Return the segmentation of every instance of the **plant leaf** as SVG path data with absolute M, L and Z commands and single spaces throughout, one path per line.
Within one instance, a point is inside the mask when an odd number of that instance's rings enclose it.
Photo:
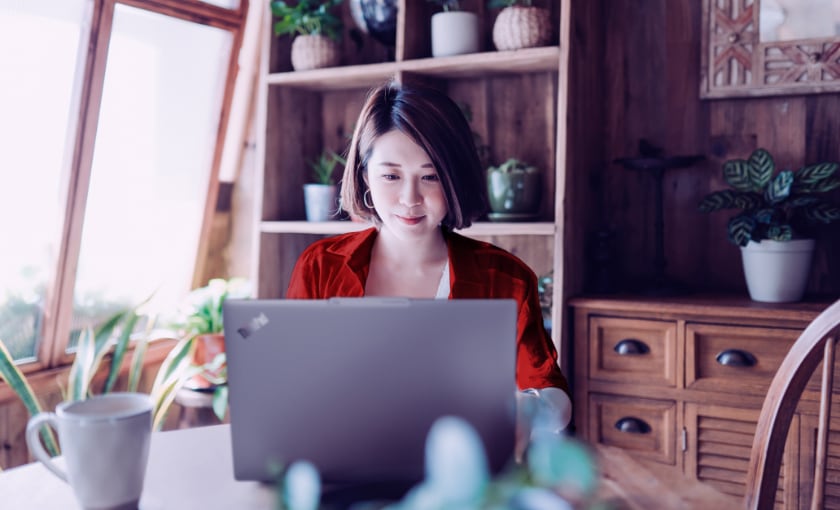
M 724 163 L 723 168 L 724 178 L 729 185 L 739 191 L 753 191 L 753 185 L 750 176 L 750 166 L 748 162 L 743 160 L 731 160 Z
M 792 230 L 791 226 L 786 224 L 780 225 L 773 225 L 767 229 L 767 239 L 778 241 L 790 241 L 792 238 Z
M 777 174 L 765 191 L 765 199 L 771 204 L 777 204 L 783 201 L 789 197 L 794 179 L 793 171 L 785 170 Z
M 739 246 L 746 246 L 752 238 L 752 233 L 756 226 L 756 222 L 750 215 L 744 214 L 740 214 L 730 219 L 728 223 L 728 234 L 729 240 Z
M 0 379 L 4 380 L 17 395 L 30 415 L 33 416 L 43 410 L 43 409 L 35 393 L 23 373 L 19 370 L 6 346 L 4 342 L 0 338 Z M 41 430 L 41 435 L 46 449 L 52 457 L 59 454 L 59 448 L 53 432 L 51 428 L 45 426 Z
M 775 170 L 775 165 L 772 157 L 768 151 L 762 148 L 757 148 L 751 155 L 748 162 L 749 169 L 748 169 L 750 181 L 754 190 L 757 191 L 763 190 L 770 180 Z
M 765 224 L 769 224 L 773 221 L 775 216 L 775 212 L 773 208 L 765 208 L 755 211 L 752 216 L 759 223 Z
M 831 191 L 835 189 L 840 188 L 840 177 L 835 177 L 821 181 L 814 186 L 812 191 L 820 193 Z
M 805 215 L 809 220 L 825 224 L 840 220 L 840 208 L 837 207 L 825 202 L 821 202 L 805 209 Z
M 741 193 L 737 193 L 734 202 L 734 207 L 746 210 L 757 209 L 763 205 L 762 197 L 758 193 L 750 192 L 745 192 Z
M 212 405 L 214 413 L 219 420 L 223 421 L 227 412 L 228 398 L 228 387 L 226 384 L 217 386 L 213 395 Z
M 119 337 L 115 343 L 113 357 L 112 357 L 109 371 L 103 391 L 105 393 L 111 392 L 119 375 L 119 371 L 129 344 L 132 332 L 139 318 L 135 311 L 131 310 L 125 315 L 126 319 L 124 323 L 123 328 Z
M 829 178 L 838 170 L 838 163 L 831 163 L 825 162 L 801 168 L 796 171 L 796 180 L 804 184 L 813 185 Z
M 722 209 L 731 208 L 735 207 L 735 199 L 738 194 L 736 191 L 730 190 L 723 190 L 711 193 L 704 197 L 698 206 L 698 211 L 706 213 L 716 211 Z

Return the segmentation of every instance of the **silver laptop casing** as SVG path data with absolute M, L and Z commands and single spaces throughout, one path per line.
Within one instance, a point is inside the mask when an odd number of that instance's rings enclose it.
M 342 298 L 329 300 L 226 300 L 224 314 L 234 472 L 236 480 L 275 481 L 278 469 L 302 459 L 315 463 L 325 483 L 416 482 L 423 478 L 425 440 L 432 423 L 442 415 L 457 415 L 469 421 L 480 433 L 493 471 L 499 471 L 512 457 L 514 443 L 516 303 L 512 300 L 431 300 L 392 298 Z

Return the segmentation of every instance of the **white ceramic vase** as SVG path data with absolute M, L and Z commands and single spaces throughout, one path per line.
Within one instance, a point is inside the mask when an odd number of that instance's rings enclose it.
M 814 239 L 803 239 L 783 242 L 763 239 L 760 243 L 750 241 L 748 245 L 741 248 L 743 267 L 749 293 L 752 300 L 763 302 L 793 302 L 801 300 L 804 294 L 810 272 L 815 244 Z
M 472 53 L 479 51 L 479 28 L 478 17 L 475 13 L 460 11 L 450 11 L 435 13 L 431 19 L 431 29 L 432 57 L 439 57 Z
M 337 188 L 335 185 L 313 184 L 304 184 L 304 197 L 305 201 L 306 217 L 308 221 L 327 221 L 334 220 L 338 210 L 338 203 Z

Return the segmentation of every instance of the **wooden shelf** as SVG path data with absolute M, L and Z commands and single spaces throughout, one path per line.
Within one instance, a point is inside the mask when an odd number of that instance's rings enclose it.
M 366 223 L 347 221 L 314 222 L 304 221 L 262 221 L 260 227 L 260 233 L 333 235 L 362 230 L 370 226 Z M 500 222 L 479 222 L 474 224 L 469 228 L 458 232 L 470 236 L 522 235 L 541 236 L 553 236 L 555 232 L 555 224 L 548 222 L 526 223 Z
M 445 57 L 431 58 L 353 66 L 342 66 L 302 71 L 269 74 L 266 81 L 270 85 L 281 85 L 319 91 L 340 90 L 363 88 L 382 82 L 399 72 L 415 73 L 430 76 L 446 78 L 463 78 L 503 74 L 518 74 L 558 70 L 559 66 L 560 49 L 554 46 L 508 51 L 495 51 Z

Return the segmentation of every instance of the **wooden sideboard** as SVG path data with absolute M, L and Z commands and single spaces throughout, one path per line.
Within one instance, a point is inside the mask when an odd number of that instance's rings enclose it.
M 736 498 L 742 498 L 756 423 L 767 389 L 784 356 L 803 330 L 830 302 L 809 302 L 781 305 L 757 303 L 745 298 L 726 296 L 700 296 L 669 298 L 632 297 L 583 297 L 570 300 L 573 317 L 573 381 L 576 433 L 589 441 L 631 450 L 635 456 L 673 467 Z M 810 504 L 820 368 L 798 407 L 787 442 L 777 496 L 777 508 L 807 508 Z M 840 508 L 840 419 L 832 419 L 832 427 L 827 491 L 829 508 Z M 840 394 L 840 384 L 835 385 L 835 395 Z

